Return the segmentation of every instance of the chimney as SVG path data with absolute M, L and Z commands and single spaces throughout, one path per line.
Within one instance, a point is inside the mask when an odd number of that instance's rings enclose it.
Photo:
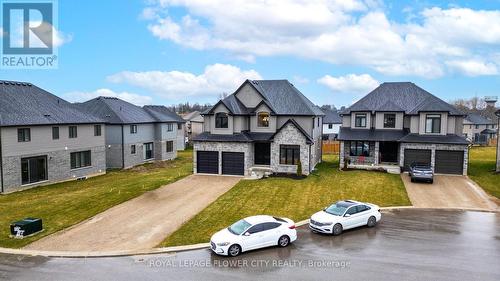
M 496 96 L 485 96 L 484 98 L 485 104 L 486 102 L 487 107 L 495 107 L 496 101 L 497 103 L 498 97 Z

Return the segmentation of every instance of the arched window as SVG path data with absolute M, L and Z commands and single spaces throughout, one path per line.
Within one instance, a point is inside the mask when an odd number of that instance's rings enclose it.
M 216 113 L 215 118 L 215 127 L 218 128 L 228 128 L 228 117 L 227 113 L 219 112 L 220 113 Z
M 269 127 L 270 114 L 267 112 L 259 112 L 257 118 L 257 126 L 260 127 Z

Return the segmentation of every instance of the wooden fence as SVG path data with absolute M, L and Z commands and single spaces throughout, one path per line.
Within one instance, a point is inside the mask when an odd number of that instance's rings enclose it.
M 338 141 L 328 140 L 324 140 L 322 143 L 322 148 L 323 154 L 338 154 L 339 152 L 340 146 L 340 142 Z

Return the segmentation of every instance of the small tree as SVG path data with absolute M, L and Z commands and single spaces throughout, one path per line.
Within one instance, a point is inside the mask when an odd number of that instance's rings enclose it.
M 298 177 L 302 177 L 302 165 L 300 160 L 299 158 L 297 165 L 297 175 Z

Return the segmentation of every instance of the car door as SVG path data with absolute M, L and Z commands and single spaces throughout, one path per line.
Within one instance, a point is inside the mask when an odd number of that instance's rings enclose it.
M 263 242 L 262 247 L 265 247 L 277 245 L 278 240 L 281 234 L 281 233 L 278 228 L 282 225 L 281 224 L 276 222 L 266 222 L 268 223 L 263 223 L 263 227 L 262 238 Z
M 355 227 L 356 223 L 356 213 L 357 211 L 356 206 L 352 206 L 346 211 L 344 215 L 343 228 L 346 229 L 347 229 Z
M 361 205 L 356 206 L 357 210 L 357 215 L 356 213 L 357 221 L 357 226 L 359 226 L 366 225 L 371 214 L 370 211 L 370 207 L 367 206 L 363 204 Z
M 245 232 L 242 235 L 242 241 L 241 245 L 244 251 L 255 249 L 260 247 L 263 243 L 263 223 L 260 223 L 255 225 L 251 227 Z

